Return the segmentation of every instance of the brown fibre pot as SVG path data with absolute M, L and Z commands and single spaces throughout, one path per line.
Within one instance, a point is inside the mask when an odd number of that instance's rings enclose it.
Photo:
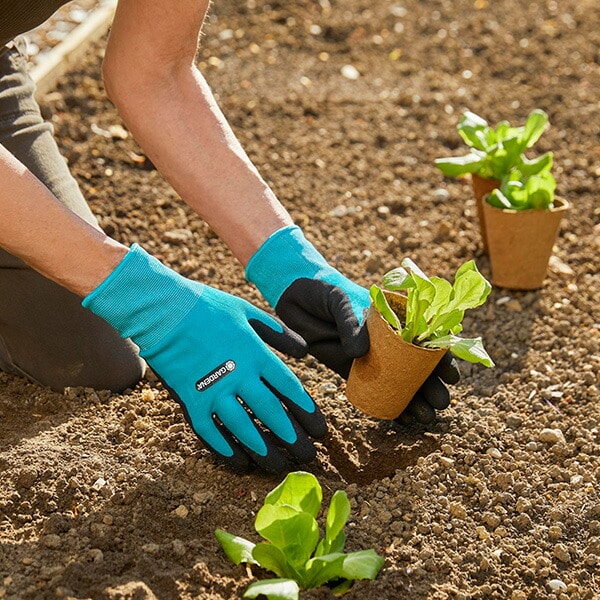
M 482 243 L 484 253 L 488 255 L 488 247 L 485 218 L 483 210 L 483 198 L 492 191 L 500 186 L 500 181 L 495 179 L 490 179 L 484 178 L 476 174 L 472 174 L 471 179 L 473 194 L 475 198 L 478 218 Z
M 553 246 L 557 238 L 561 219 L 569 206 L 568 201 L 555 197 L 554 208 L 547 210 L 529 210 L 519 211 L 496 208 L 485 202 L 483 206 L 484 216 L 486 222 L 492 283 L 497 286 L 510 289 L 523 290 L 537 289 L 542 287 Z
M 366 321 L 370 339 L 370 351 L 363 357 L 356 359 L 353 363 L 347 383 L 346 396 L 352 404 L 368 415 L 381 419 L 392 420 L 399 416 L 446 352 L 446 349 L 428 349 L 405 342 L 371 304 Z M 389 304 L 403 322 L 405 313 L 406 297 L 396 292 L 384 291 Z

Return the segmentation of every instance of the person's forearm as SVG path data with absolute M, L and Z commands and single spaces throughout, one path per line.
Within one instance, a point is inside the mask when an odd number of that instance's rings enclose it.
M 110 36 L 103 68 L 106 90 L 118 109 L 127 126 L 154 164 L 187 204 L 203 217 L 244 265 L 270 234 L 283 227 L 292 224 L 292 220 L 246 155 L 218 106 L 203 76 L 194 65 L 197 36 L 203 17 L 202 10 L 193 8 L 188 0 L 166 14 L 155 2 L 146 3 L 131 0 L 120 4 Z M 142 15 L 145 24 L 162 18 L 161 27 L 139 26 Z
M 244 152 L 215 102 L 203 77 L 197 69 L 190 67 L 172 75 L 172 79 L 147 83 L 149 87 L 138 86 L 114 98 L 126 124 L 152 161 L 186 203 L 204 218 L 244 265 L 267 237 L 276 230 L 293 222 Z
M 0 247 L 20 258 L 27 264 L 43 275 L 82 297 L 90 293 L 109 275 L 127 252 L 127 248 L 113 240 L 66 209 L 37 178 L 0 144 Z

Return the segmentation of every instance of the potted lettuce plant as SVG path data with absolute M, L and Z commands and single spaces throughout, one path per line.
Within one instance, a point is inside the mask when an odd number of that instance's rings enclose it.
M 456 157 L 438 158 L 434 162 L 446 177 L 459 177 L 470 176 L 478 214 L 483 247 L 487 254 L 486 224 L 483 213 L 482 203 L 484 196 L 499 186 L 501 181 L 514 169 L 525 170 L 531 175 L 548 171 L 552 168 L 553 155 L 550 151 L 530 160 L 525 155 L 525 151 L 531 148 L 539 139 L 548 126 L 548 116 L 543 110 L 535 109 L 529 115 L 524 125 L 516 127 L 511 126 L 508 121 L 502 121 L 495 128 L 490 126 L 486 120 L 471 111 L 464 112 L 457 126 L 458 133 L 470 150 L 466 155 Z
M 453 283 L 439 277 L 428 277 L 412 260 L 405 258 L 399 267 L 384 275 L 381 286 L 371 286 L 371 304 L 366 320 L 371 343 L 369 353 L 354 361 L 347 383 L 346 394 L 349 401 L 365 413 L 378 418 L 391 420 L 398 417 L 447 351 L 464 360 L 492 367 L 494 363 L 484 348 L 481 338 L 460 338 L 465 310 L 483 305 L 491 290 L 491 284 L 480 274 L 473 260 L 464 263 L 456 272 Z
M 483 205 L 484 219 L 487 225 L 488 250 L 493 284 L 502 287 L 512 289 L 536 289 L 542 287 L 551 253 L 558 235 L 561 220 L 569 206 L 567 201 L 555 195 L 556 182 L 551 172 L 529 173 L 526 168 L 514 169 L 509 175 L 503 178 L 499 188 L 493 190 L 485 197 Z

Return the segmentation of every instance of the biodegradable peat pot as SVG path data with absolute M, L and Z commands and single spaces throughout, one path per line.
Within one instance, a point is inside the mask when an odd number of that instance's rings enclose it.
M 366 320 L 370 341 L 370 351 L 363 357 L 356 359 L 353 363 L 347 383 L 346 396 L 351 403 L 368 415 L 381 419 L 392 420 L 400 415 L 438 363 L 447 350 L 423 348 L 404 341 L 371 304 Z M 406 297 L 396 292 L 384 291 L 390 306 L 404 321 Z
M 488 255 L 488 247 L 485 217 L 483 210 L 484 199 L 492 190 L 500 187 L 500 181 L 495 179 L 490 179 L 484 178 L 476 174 L 472 174 L 471 177 L 472 190 L 476 201 L 476 207 L 479 223 L 480 231 L 484 253 Z
M 542 287 L 553 246 L 557 237 L 561 220 L 565 211 L 569 208 L 568 202 L 560 198 L 554 198 L 554 208 L 547 210 L 526 210 L 520 211 L 496 208 L 484 201 L 483 208 L 486 223 L 492 283 L 497 286 L 510 289 L 523 290 L 537 289 Z

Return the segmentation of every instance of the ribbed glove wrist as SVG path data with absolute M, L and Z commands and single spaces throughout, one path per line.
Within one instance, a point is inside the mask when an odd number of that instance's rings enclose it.
M 245 275 L 247 280 L 255 284 L 271 307 L 275 307 L 285 290 L 298 278 L 325 279 L 333 269 L 316 249 L 305 237 L 301 229 L 296 226 L 289 226 L 281 229 L 272 234 L 252 257 L 246 267 Z
M 167 267 L 150 255 L 138 245 L 134 244 L 115 269 L 99 286 L 83 299 L 82 305 L 107 321 L 125 338 L 131 338 L 140 348 L 142 352 L 158 343 L 162 338 L 173 330 L 180 321 L 184 319 L 202 295 L 204 285 L 191 282 Z

